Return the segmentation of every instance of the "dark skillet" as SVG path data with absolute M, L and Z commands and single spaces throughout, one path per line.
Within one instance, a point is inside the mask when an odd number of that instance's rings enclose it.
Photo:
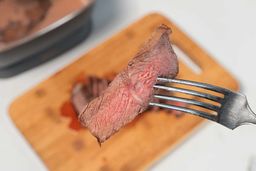
M 91 30 L 92 25 L 91 20 L 91 13 L 94 2 L 93 0 L 89 5 L 81 8 L 81 9 L 63 17 L 52 24 L 42 29 L 41 30 L 9 44 L 1 49 L 0 50 L 0 78 L 8 77 L 12 76 L 31 68 L 40 64 L 60 54 L 69 49 L 83 40 L 88 36 Z

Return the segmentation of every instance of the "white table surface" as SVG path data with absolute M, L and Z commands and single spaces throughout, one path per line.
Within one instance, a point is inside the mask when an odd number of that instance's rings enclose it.
M 57 58 L 36 68 L 9 79 L 0 79 L 0 171 L 17 171 L 48 170 L 29 146 L 25 139 L 15 127 L 8 115 L 8 108 L 11 102 L 17 97 L 68 64 L 75 60 L 82 54 L 88 51 L 134 21 L 146 14 L 153 11 L 160 12 L 171 19 L 204 48 L 235 75 L 242 85 L 242 91 L 247 95 L 252 108 L 256 110 L 256 80 L 253 75 L 256 74 L 256 0 L 224 0 L 195 0 L 191 1 L 187 0 L 99 0 L 96 5 L 93 16 L 95 23 L 94 29 L 90 37 L 83 43 Z M 249 170 L 249 166 L 256 156 L 256 126 L 244 126 L 232 131 L 213 123 L 207 123 L 175 150 L 170 153 L 164 158 L 156 163 L 150 170 L 159 171 L 171 170 L 178 171 L 189 171 L 193 170 L 200 171 L 230 170 L 237 171 Z

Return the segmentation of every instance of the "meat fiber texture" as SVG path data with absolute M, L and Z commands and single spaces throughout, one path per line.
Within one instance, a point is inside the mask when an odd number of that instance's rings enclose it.
M 160 25 L 155 31 L 150 38 L 142 47 L 132 60 L 129 62 L 127 67 L 115 77 L 106 90 L 98 97 L 94 99 L 88 104 L 84 108 L 83 112 L 79 115 L 79 119 L 82 125 L 88 128 L 91 133 L 97 138 L 99 143 L 103 142 L 125 125 L 130 122 L 139 114 L 146 110 L 153 94 L 153 86 L 156 82 L 157 76 L 162 76 L 175 77 L 178 72 L 178 63 L 176 55 L 173 50 L 169 38 L 169 34 L 171 33 L 171 29 L 164 25 Z

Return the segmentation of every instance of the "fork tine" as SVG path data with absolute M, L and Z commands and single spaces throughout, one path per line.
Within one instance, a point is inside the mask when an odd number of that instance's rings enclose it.
M 156 94 L 152 97 L 154 97 L 158 99 L 173 101 L 186 103 L 189 104 L 202 107 L 210 110 L 218 112 L 219 111 L 219 107 L 215 105 L 203 102 L 198 101 L 196 100 L 185 98 L 180 97 L 168 96 Z
M 157 89 L 163 89 L 161 90 L 171 91 L 187 94 L 196 96 L 208 99 L 213 101 L 218 102 L 220 103 L 223 99 L 223 98 L 213 95 L 206 93 L 204 93 L 192 90 L 186 89 L 175 87 L 170 87 L 162 85 L 155 84 L 153 87 Z
M 214 115 L 212 115 L 208 113 L 197 110 L 184 107 L 176 106 L 174 105 L 164 104 L 152 102 L 150 102 L 149 105 L 151 106 L 155 106 L 163 108 L 175 110 L 183 112 L 188 113 L 208 119 L 216 122 L 217 121 L 217 117 Z
M 197 87 L 202 88 L 213 91 L 224 94 L 226 94 L 230 92 L 230 90 L 220 87 L 211 85 L 206 83 L 202 83 L 193 81 L 190 81 L 178 79 L 174 79 L 168 78 L 159 77 L 158 76 L 157 81 L 168 83 L 175 83 L 187 85 L 193 86 Z

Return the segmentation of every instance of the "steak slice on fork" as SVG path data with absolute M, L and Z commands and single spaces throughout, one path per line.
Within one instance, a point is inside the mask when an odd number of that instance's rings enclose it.
M 97 138 L 100 143 L 104 142 L 108 138 L 126 124 L 130 122 L 140 113 L 141 113 L 147 109 L 149 101 L 151 100 L 153 92 L 153 86 L 155 83 L 158 76 L 162 76 L 175 77 L 178 72 L 178 63 L 177 58 L 171 46 L 169 35 L 172 31 L 167 26 L 161 25 L 156 30 L 135 56 L 128 64 L 128 65 L 123 71 L 119 73 L 109 85 L 107 89 L 102 92 L 100 96 L 94 99 L 84 107 L 83 111 L 79 116 L 80 122 Z

